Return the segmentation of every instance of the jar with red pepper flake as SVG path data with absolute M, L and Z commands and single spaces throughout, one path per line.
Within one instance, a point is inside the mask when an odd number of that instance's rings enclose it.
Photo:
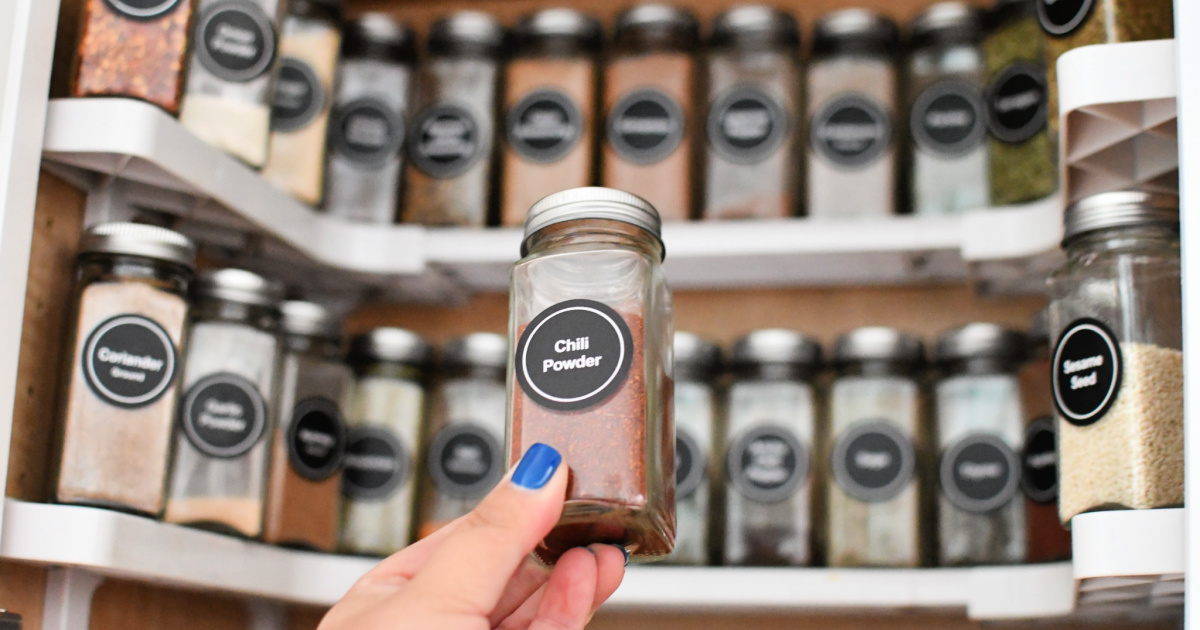
M 508 461 L 513 465 L 533 443 L 546 443 L 561 452 L 570 468 L 571 480 L 561 520 L 536 550 L 542 561 L 553 562 L 568 549 L 597 542 L 623 545 L 635 560 L 662 557 L 672 551 L 676 531 L 672 361 L 672 299 L 661 265 L 665 252 L 660 236 L 661 222 L 655 207 L 635 195 L 607 188 L 577 188 L 550 195 L 533 206 L 527 215 L 521 259 L 512 270 L 509 340 L 512 345 L 509 376 Z

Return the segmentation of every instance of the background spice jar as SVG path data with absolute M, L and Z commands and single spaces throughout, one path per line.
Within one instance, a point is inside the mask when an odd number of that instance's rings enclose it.
M 285 8 L 284 0 L 196 0 L 198 16 L 193 27 L 193 44 L 180 119 L 184 126 L 203 140 L 256 168 L 264 165 L 267 159 L 270 136 L 270 117 L 274 83 L 278 70 L 278 35 Z
M 270 153 L 262 174 L 266 180 L 304 202 L 315 205 L 320 203 L 323 191 L 326 141 L 334 78 L 341 41 L 341 0 L 290 0 L 288 6 L 289 13 L 284 22 L 280 51 L 282 56 L 271 114 L 271 136 Z
M 709 562 L 715 536 L 710 533 L 721 525 L 713 520 L 713 480 L 719 479 L 719 468 L 713 455 L 718 409 L 715 381 L 720 374 L 722 365 L 720 347 L 691 333 L 676 332 L 673 343 L 675 389 L 674 398 L 676 426 L 675 439 L 675 473 L 677 530 L 674 549 L 664 561 L 671 564 L 703 565 Z
M 1114 192 L 1087 197 L 1066 209 L 1063 247 L 1068 261 L 1050 277 L 1050 329 L 1058 336 L 1052 353 L 1053 391 L 1058 418 L 1060 467 L 1059 514 L 1065 524 L 1075 515 L 1091 510 L 1142 509 L 1183 505 L 1184 478 L 1181 292 L 1178 197 L 1134 192 Z
M 792 15 L 764 5 L 746 5 L 729 10 L 714 19 L 707 58 L 708 109 L 706 127 L 707 138 L 703 219 L 745 218 L 784 218 L 796 214 L 802 161 L 800 123 L 803 116 L 799 26 Z
M 694 17 L 684 10 L 661 4 L 643 4 L 623 12 L 616 20 L 613 50 L 608 59 L 604 74 L 605 140 L 601 167 L 603 185 L 637 194 L 653 204 L 663 221 L 683 221 L 692 216 L 696 193 L 693 141 L 697 121 L 693 109 L 697 91 L 695 52 L 698 42 L 698 26 Z
M 507 409 L 505 375 L 509 342 L 504 336 L 490 333 L 474 333 L 447 343 L 442 352 L 441 377 L 434 394 L 428 426 L 424 432 L 423 469 L 420 497 L 418 537 L 422 538 L 473 509 L 503 476 L 505 465 L 503 450 Z
M 730 363 L 735 377 L 728 394 L 724 442 L 726 491 L 724 561 L 725 565 L 800 566 L 812 563 L 813 448 L 817 435 L 817 396 L 812 383 L 821 365 L 821 349 L 816 342 L 800 334 L 779 328 L 756 331 L 735 342 Z
M 602 28 L 595 19 L 572 9 L 556 8 L 543 10 L 527 16 L 516 26 L 514 54 L 505 71 L 506 87 L 504 101 L 504 173 L 500 204 L 500 223 L 507 226 L 521 225 L 529 207 L 545 196 L 563 189 L 586 186 L 594 182 L 598 70 L 597 57 L 602 41 Z
M 336 545 L 340 499 L 341 472 L 347 437 L 341 409 L 354 377 L 339 357 L 340 322 L 332 312 L 315 303 L 289 300 L 281 308 L 285 352 L 281 368 L 275 422 L 263 537 L 266 542 L 333 552 Z
M 74 324 L 67 363 L 65 402 L 61 404 L 60 444 L 56 472 L 55 497 L 58 502 L 101 505 L 153 515 L 163 512 L 181 357 L 188 310 L 186 297 L 194 266 L 195 246 L 184 236 L 158 227 L 114 222 L 89 228 L 81 242 L 73 301 Z
M 415 506 L 414 448 L 420 443 L 420 431 L 425 417 L 425 383 L 433 355 L 431 346 L 415 333 L 399 328 L 378 328 L 353 339 L 350 350 L 350 361 L 357 379 L 346 407 L 346 420 L 350 428 L 342 482 L 343 506 L 339 547 L 344 552 L 371 555 L 388 555 L 406 546 L 412 539 L 412 516 Z
M 81 33 L 75 57 L 73 96 L 117 96 L 138 98 L 157 105 L 173 115 L 178 114 L 189 39 L 188 30 L 195 0 L 85 0 L 82 6 Z
M 953 214 L 988 204 L 987 110 L 982 91 L 984 67 L 981 48 L 982 26 L 979 12 L 968 4 L 952 1 L 935 4 L 916 17 L 909 26 L 910 49 L 907 61 L 907 84 L 908 126 L 912 138 L 909 187 L 912 209 L 915 214 Z
M 428 34 L 426 56 L 419 67 L 408 141 L 407 190 L 402 216 L 404 222 L 428 225 L 452 225 L 482 227 L 488 223 L 494 181 L 496 117 L 501 77 L 501 58 L 504 52 L 505 32 L 501 25 L 488 14 L 474 11 L 460 11 L 434 23 Z
M 895 57 L 898 51 L 899 31 L 895 23 L 885 17 L 863 9 L 846 9 L 823 16 L 815 25 L 812 56 L 807 75 L 808 118 L 807 193 L 807 214 L 814 218 L 892 215 L 896 211 L 897 183 L 897 138 L 901 138 L 902 124 L 897 118 L 898 81 Z
M 560 521 L 536 550 L 541 559 L 552 562 L 568 549 L 598 542 L 624 545 L 635 559 L 658 558 L 671 552 L 676 531 L 673 405 L 671 361 L 672 302 L 661 264 L 664 255 L 658 214 L 647 201 L 625 192 L 602 188 L 581 188 L 550 195 L 531 208 L 526 221 L 522 257 L 512 271 L 509 338 L 514 345 L 509 390 L 508 460 L 511 466 L 535 443 L 544 443 L 560 451 L 571 467 L 572 481 Z
M 409 29 L 382 13 L 366 13 L 348 24 L 343 39 L 336 91 L 329 127 L 325 209 L 330 215 L 351 220 L 390 225 L 397 220 L 402 191 L 403 145 L 408 108 L 414 51 L 413 37 Z
M 828 438 L 822 459 L 832 464 L 827 484 L 827 518 L 824 530 L 828 540 L 827 559 L 829 566 L 883 566 L 914 567 L 922 564 L 931 535 L 926 519 L 926 493 L 934 457 L 928 446 L 928 428 L 923 420 L 923 403 L 917 375 L 925 360 L 921 340 L 890 328 L 868 327 L 849 332 L 836 341 L 833 359 L 838 371 L 831 387 Z
M 242 269 L 227 269 L 200 274 L 193 291 L 193 317 L 183 378 L 183 395 L 179 408 L 179 420 L 165 521 L 208 527 L 257 538 L 262 532 L 267 483 L 270 434 L 281 352 L 278 336 L 279 306 L 284 294 L 283 286 Z

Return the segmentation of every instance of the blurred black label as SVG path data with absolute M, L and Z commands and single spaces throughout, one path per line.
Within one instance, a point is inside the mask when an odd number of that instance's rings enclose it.
M 682 141 L 685 123 L 683 110 L 675 100 L 659 89 L 643 88 L 631 92 L 620 98 L 614 106 L 609 116 L 608 127 L 608 141 L 619 156 L 628 161 L 638 164 L 651 164 L 661 161 L 673 153 Z
M 240 375 L 229 373 L 217 373 L 201 379 L 189 388 L 181 407 L 182 425 L 189 442 L 199 451 L 211 457 L 231 459 L 239 457 L 249 452 L 265 433 L 267 413 L 265 400 L 254 384 Z
M 1094 5 L 1094 0 L 1036 0 L 1039 20 L 1044 31 L 1054 36 L 1066 36 L 1076 30 L 1088 17 Z
M 850 169 L 867 167 L 884 155 L 891 145 L 892 126 L 888 112 L 877 102 L 863 95 L 848 94 L 837 97 L 822 107 L 814 116 L 810 133 L 810 143 L 816 153 L 832 165 Z
M 675 462 L 676 492 L 676 500 L 682 500 L 691 496 L 700 487 L 706 476 L 706 458 L 697 441 L 689 432 L 677 426 L 676 431 Z
M 1079 319 L 1067 327 L 1057 343 L 1052 365 L 1052 381 L 1055 404 L 1060 414 L 1069 422 L 1077 426 L 1087 426 L 1101 419 L 1115 401 L 1122 379 L 1122 355 L 1114 335 L 1106 325 L 1096 319 Z
M 962 510 L 975 513 L 991 512 L 1006 505 L 1016 496 L 1020 484 L 1021 466 L 1014 451 L 997 436 L 986 434 L 973 434 L 962 439 L 943 454 L 939 472 L 942 490 L 951 503 Z
M 361 166 L 380 167 L 399 153 L 404 138 L 403 127 L 396 112 L 386 103 L 379 98 L 365 97 L 338 106 L 334 111 L 330 127 L 330 143 L 333 150 Z
M 1055 503 L 1058 496 L 1058 457 L 1056 448 L 1057 436 L 1053 419 L 1044 415 L 1032 421 L 1027 427 L 1021 456 L 1022 470 L 1022 487 L 1027 497 L 1036 503 L 1047 504 Z
M 314 70 L 305 62 L 299 59 L 288 57 L 282 60 L 274 98 L 271 116 L 271 123 L 273 131 L 292 132 L 305 128 L 316 119 L 324 107 L 326 96 L 324 88 Z
M 346 497 L 362 500 L 383 500 L 393 495 L 408 477 L 410 464 L 410 457 L 407 450 L 397 436 L 387 429 L 377 426 L 363 426 L 350 430 L 343 467 L 342 492 Z
M 910 120 L 910 127 L 915 141 L 921 148 L 942 157 L 956 157 L 967 153 L 980 146 L 986 135 L 986 113 L 982 97 L 978 88 L 965 82 L 952 80 L 937 83 L 924 90 L 914 102 Z
M 752 501 L 763 503 L 779 503 L 795 495 L 808 475 L 809 463 L 808 451 L 795 435 L 784 427 L 776 425 L 764 425 L 747 430 L 733 441 L 727 454 L 727 468 L 729 479 L 735 490 Z
M 451 497 L 472 499 L 482 497 L 496 485 L 503 473 L 500 441 L 480 425 L 466 422 L 458 422 L 445 427 L 437 433 L 430 445 L 427 461 L 429 473 L 440 491 Z
M 1044 69 L 1034 63 L 1018 62 L 1007 67 L 993 82 L 988 91 L 989 128 L 993 136 L 1001 141 L 1014 144 L 1027 141 L 1045 128 L 1047 119 L 1047 82 Z
M 782 142 L 787 132 L 788 124 L 786 113 L 773 97 L 757 87 L 740 86 L 734 88 L 715 101 L 710 110 L 707 123 L 707 131 L 709 142 L 719 155 L 733 162 L 747 164 L 759 163 L 774 153 Z
M 483 144 L 479 125 L 472 114 L 464 108 L 453 104 L 441 103 L 428 107 L 417 115 L 412 124 L 410 134 L 410 154 L 414 165 L 431 177 L 445 179 L 456 177 L 467 171 L 481 155 Z
M 208 71 L 219 78 L 232 82 L 247 82 L 262 76 L 270 69 L 276 55 L 276 37 L 273 22 L 256 4 L 233 0 L 228 0 L 212 6 L 200 17 L 196 32 L 200 36 L 196 47 L 199 60 Z
M 566 95 L 556 90 L 546 90 L 533 92 L 524 97 L 509 112 L 506 125 L 508 141 L 517 154 L 531 161 L 545 163 L 556 161 L 566 156 L 578 143 L 582 135 L 583 117 L 577 105 Z
M 915 454 L 911 441 L 893 424 L 885 420 L 872 420 L 858 423 L 846 430 L 836 439 L 831 458 L 833 478 L 847 495 L 856 500 L 871 503 L 888 501 L 897 496 L 912 480 L 915 468 Z
M 312 481 L 326 480 L 340 469 L 346 446 L 346 433 L 337 404 L 327 399 L 313 398 L 303 401 L 294 408 L 286 437 L 287 450 L 291 466 L 300 476 Z

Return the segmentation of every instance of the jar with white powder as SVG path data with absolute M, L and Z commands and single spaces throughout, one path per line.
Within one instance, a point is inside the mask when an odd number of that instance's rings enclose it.
M 1018 374 L 1026 352 L 1024 335 L 994 324 L 974 323 L 945 332 L 938 338 L 935 356 L 941 374 L 935 388 L 938 460 L 938 566 L 1020 563 L 1026 559 L 1027 547 L 1025 500 L 1020 492 L 1023 467 L 1020 456 L 1026 428 Z
M 1058 417 L 1060 466 L 1059 515 L 1065 524 L 1075 515 L 1092 510 L 1139 509 L 1180 506 L 1184 500 L 1184 441 L 1180 246 L 1178 197 L 1139 192 L 1111 192 L 1088 197 L 1067 208 L 1063 246 L 1068 261 L 1050 276 L 1050 329 L 1056 341 L 1051 354 L 1053 394 Z
M 818 460 L 813 451 L 817 428 L 817 395 L 812 383 L 821 365 L 821 348 L 814 340 L 795 332 L 779 329 L 758 330 L 735 342 L 730 362 L 735 378 L 728 395 L 724 437 L 726 481 L 724 563 L 730 565 L 779 566 L 803 566 L 812 562 L 812 472 Z
M 718 346 L 691 333 L 677 332 L 674 337 L 674 369 L 676 500 L 676 527 L 675 548 L 664 561 L 671 564 L 703 565 L 708 563 L 710 556 L 712 492 L 711 481 L 718 477 L 713 456 L 715 427 L 717 420 L 717 400 L 714 382 L 721 370 L 721 354 Z
M 420 431 L 425 417 L 425 382 L 432 359 L 432 348 L 425 340 L 410 331 L 398 328 L 377 328 L 352 340 L 349 359 L 357 378 L 346 406 L 346 416 L 349 432 L 342 479 L 343 505 L 339 546 L 342 551 L 356 554 L 386 556 L 404 547 L 412 540 L 412 519 L 415 491 L 414 450 L 420 442 Z

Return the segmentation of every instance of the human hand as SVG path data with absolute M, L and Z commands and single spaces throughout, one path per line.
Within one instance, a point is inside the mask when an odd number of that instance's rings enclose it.
M 404 629 L 471 630 L 488 628 L 542 630 L 582 630 L 596 610 L 617 589 L 623 577 L 626 555 L 616 546 L 601 544 L 569 550 L 552 569 L 540 565 L 530 553 L 554 526 L 562 513 L 568 475 L 559 453 L 547 445 L 534 444 L 514 469 L 472 512 L 388 558 L 362 577 L 322 620 L 318 630 L 391 630 Z

